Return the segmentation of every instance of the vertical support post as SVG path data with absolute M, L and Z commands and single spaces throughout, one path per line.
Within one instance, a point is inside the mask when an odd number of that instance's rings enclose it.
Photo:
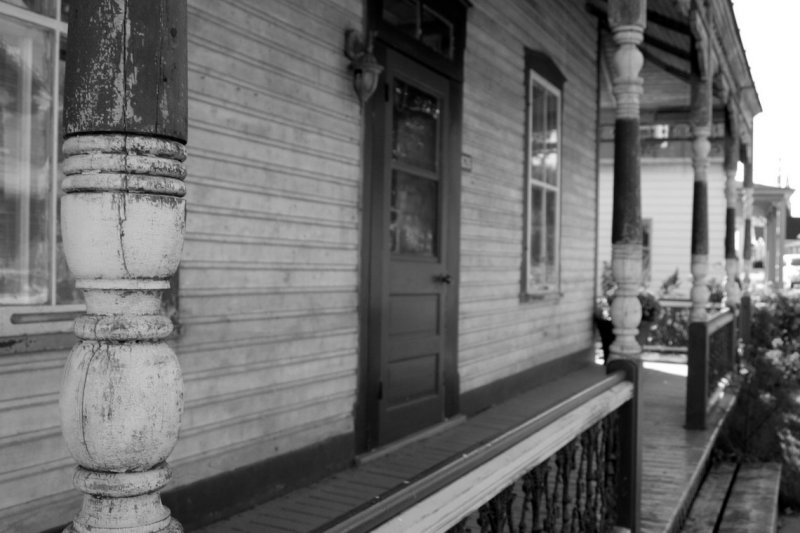
M 707 319 L 706 305 L 709 299 L 709 290 L 706 284 L 708 269 L 708 198 L 707 175 L 711 145 L 709 140 L 712 122 L 712 77 L 709 72 L 711 57 L 707 39 L 702 38 L 693 38 L 694 50 L 692 57 L 692 126 L 693 140 L 692 163 L 694 171 L 694 192 L 691 249 L 691 270 L 693 278 L 691 293 L 692 306 L 690 316 L 692 322 L 701 322 Z
M 641 316 L 641 305 L 638 298 L 642 277 L 642 238 L 640 164 L 640 100 L 643 89 L 643 80 L 639 75 L 645 59 L 638 47 L 642 42 L 646 24 L 647 0 L 608 0 L 608 20 L 617 49 L 614 55 L 615 76 L 613 82 L 613 90 L 616 101 L 614 170 L 614 195 L 612 233 L 612 271 L 618 287 L 611 308 L 615 339 L 610 348 L 609 372 L 623 368 L 634 385 L 634 397 L 620 410 L 620 471 L 618 477 L 618 527 L 626 528 L 635 533 L 640 531 L 641 513 L 641 368 L 641 348 L 636 339 Z
M 726 266 L 726 303 L 736 313 L 741 303 L 741 290 L 738 282 L 739 270 L 739 261 L 736 251 L 735 240 L 737 191 L 735 179 L 739 157 L 739 142 L 738 123 L 733 106 L 729 105 L 726 110 L 726 126 L 724 170 L 726 177 L 725 187 L 726 207 L 725 262 Z
M 742 149 L 745 166 L 743 185 L 743 200 L 742 198 L 744 225 L 742 254 L 743 252 L 743 266 L 744 270 L 741 325 L 742 339 L 745 344 L 749 344 L 751 336 L 752 303 L 750 293 L 750 275 L 752 271 L 752 217 L 754 196 L 753 191 L 753 176 L 752 145 L 744 145 Z
M 640 168 L 640 98 L 643 91 L 643 79 L 639 77 L 644 59 L 638 45 L 642 42 L 646 19 L 646 0 L 616 0 L 609 2 L 609 22 L 617 48 L 614 56 L 615 74 L 613 90 L 616 100 L 614 172 L 614 195 L 612 233 L 612 271 L 618 287 L 611 308 L 615 339 L 610 348 L 610 358 L 629 357 L 639 358 L 642 349 L 636 339 L 641 316 L 641 305 L 638 298 L 642 277 L 642 234 Z
M 686 429 L 697 430 L 706 429 L 706 413 L 708 402 L 708 384 L 710 347 L 709 342 L 709 330 L 707 321 L 697 322 L 693 321 L 689 325 L 688 368 L 686 387 L 685 423 Z
M 63 434 L 70 453 L 78 463 L 73 483 L 84 495 L 83 506 L 66 532 L 177 532 L 183 529 L 161 502 L 160 493 L 171 477 L 165 460 L 176 445 L 183 407 L 183 387 L 179 363 L 173 350 L 163 341 L 173 331 L 170 319 L 161 313 L 160 299 L 180 261 L 185 221 L 185 144 L 187 136 L 186 0 L 85 0 L 70 9 L 69 51 L 65 74 L 64 145 L 65 161 L 61 221 L 67 262 L 85 296 L 88 313 L 75 320 L 75 332 L 79 339 L 69 355 L 62 382 L 60 405 Z
M 609 373 L 624 371 L 628 380 L 632 382 L 634 387 L 633 398 L 624 404 L 619 410 L 620 445 L 619 454 L 619 464 L 617 472 L 617 527 L 626 528 L 633 533 L 640 531 L 642 485 L 641 480 L 642 443 L 641 428 L 643 399 L 642 390 L 642 366 L 641 361 L 633 359 L 616 359 L 609 362 L 607 369 Z
M 709 350 L 707 306 L 710 292 L 706 284 L 708 269 L 708 198 L 707 175 L 709 163 L 710 143 L 709 139 L 712 124 L 713 58 L 706 33 L 699 14 L 694 10 L 692 18 L 694 32 L 693 39 L 691 94 L 693 144 L 692 161 L 694 172 L 694 192 L 691 249 L 691 270 L 693 278 L 690 318 L 688 356 L 688 370 L 686 396 L 686 428 L 691 429 L 704 429 L 707 400 L 707 378 L 709 370 Z

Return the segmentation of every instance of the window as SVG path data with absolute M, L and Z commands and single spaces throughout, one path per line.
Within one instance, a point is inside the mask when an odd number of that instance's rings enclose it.
M 526 295 L 539 295 L 558 292 L 560 284 L 560 213 L 561 191 L 561 120 L 563 76 L 550 58 L 538 52 L 526 51 L 527 112 L 525 181 L 526 186 L 524 275 L 523 288 Z
M 453 23 L 444 16 L 427 4 L 428 2 L 417 0 L 384 0 L 382 16 L 384 21 L 448 59 L 453 59 L 454 45 L 454 31 Z
M 83 309 L 82 296 L 69 273 L 64 258 L 58 220 L 61 172 L 61 138 L 60 127 L 68 3 L 64 0 L 0 0 L 0 336 L 70 330 L 72 317 Z

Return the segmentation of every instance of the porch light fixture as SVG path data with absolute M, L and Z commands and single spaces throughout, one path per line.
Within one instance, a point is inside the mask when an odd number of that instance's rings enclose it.
M 366 42 L 359 31 L 352 29 L 347 29 L 345 36 L 345 56 L 351 60 L 349 67 L 353 72 L 353 86 L 359 101 L 362 107 L 373 94 L 377 88 L 380 74 L 384 69 L 377 61 L 372 51 L 375 32 L 370 32 Z

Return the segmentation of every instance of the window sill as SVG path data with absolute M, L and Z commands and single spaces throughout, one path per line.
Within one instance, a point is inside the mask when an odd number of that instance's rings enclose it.
M 550 302 L 556 301 L 564 296 L 563 292 L 559 291 L 548 291 L 550 292 L 530 293 L 520 293 L 520 302 L 523 303 Z
M 72 333 L 74 319 L 85 312 L 85 304 L 50 306 L 46 305 L 36 306 L 18 306 L 0 307 L 0 337 L 9 337 L 25 335 L 34 335 L 58 333 Z

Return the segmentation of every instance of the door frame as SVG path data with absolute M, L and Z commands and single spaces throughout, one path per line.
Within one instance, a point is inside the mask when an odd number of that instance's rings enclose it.
M 361 268 L 359 303 L 359 344 L 357 394 L 355 413 L 356 454 L 375 448 L 378 442 L 378 402 L 381 367 L 370 356 L 380 341 L 380 332 L 372 333 L 373 314 L 382 310 L 375 305 L 384 284 L 380 263 L 373 252 L 384 240 L 376 232 L 376 223 L 384 215 L 372 200 L 376 192 L 372 174 L 382 170 L 374 164 L 380 159 L 381 142 L 374 142 L 384 134 L 385 75 L 381 75 L 378 90 L 363 108 L 364 125 L 362 195 Z M 444 200 L 446 209 L 449 214 L 447 223 L 448 230 L 443 250 L 447 259 L 447 269 L 454 281 L 448 288 L 445 300 L 443 331 L 445 344 L 443 367 L 443 381 L 445 389 L 444 414 L 446 419 L 459 413 L 460 386 L 458 376 L 458 313 L 460 269 L 461 169 L 461 132 L 463 87 L 461 76 L 454 78 L 451 72 L 443 72 L 429 62 L 407 55 L 402 47 L 393 46 L 379 35 L 375 42 L 375 54 L 379 62 L 385 65 L 388 49 L 422 65 L 447 79 L 449 87 L 450 113 L 449 124 L 443 124 L 446 144 L 443 148 L 449 191 Z

